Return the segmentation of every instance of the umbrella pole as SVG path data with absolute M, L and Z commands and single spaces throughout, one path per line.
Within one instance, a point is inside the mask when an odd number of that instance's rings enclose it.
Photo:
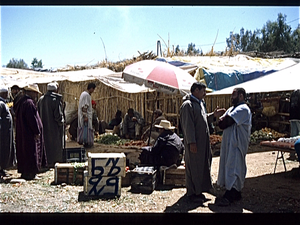
M 149 146 L 150 145 L 150 141 L 152 129 L 152 126 L 154 118 L 155 105 L 156 101 L 157 103 L 158 95 L 156 91 L 156 96 L 154 101 L 153 104 L 153 110 L 152 117 L 151 121 L 150 128 L 149 136 L 147 145 Z

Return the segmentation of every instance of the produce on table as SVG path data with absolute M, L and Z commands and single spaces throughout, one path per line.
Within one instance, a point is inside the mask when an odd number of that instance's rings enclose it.
M 257 141 L 271 140 L 275 140 L 279 138 L 285 137 L 287 135 L 282 133 L 281 133 L 274 130 L 270 128 L 265 127 L 258 131 L 254 131 L 251 135 L 250 139 L 250 143 L 254 144 L 258 142 Z
M 147 146 L 147 145 L 148 144 L 141 140 L 135 140 L 137 141 L 132 140 L 124 139 L 121 138 L 115 134 L 108 133 L 102 134 L 101 135 L 95 136 L 94 142 L 96 142 L 102 144 L 111 145 L 128 146 L 140 147 Z
M 147 146 L 147 143 L 141 140 L 136 140 L 138 141 L 130 140 L 132 141 L 126 142 L 122 145 L 127 146 L 133 146 L 142 147 Z
M 125 139 L 121 139 L 119 136 L 107 133 L 103 134 L 102 134 L 95 137 L 94 142 L 101 143 L 99 144 L 116 145 L 122 145 L 126 142 L 128 142 L 129 141 Z
M 210 144 L 213 145 L 220 143 L 221 143 L 222 139 L 222 136 L 218 135 L 216 135 L 212 134 L 211 136 L 210 134 Z

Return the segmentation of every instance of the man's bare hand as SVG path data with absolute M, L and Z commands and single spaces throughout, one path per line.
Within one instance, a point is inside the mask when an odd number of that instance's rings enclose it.
M 226 109 L 225 108 L 221 108 L 221 110 L 217 105 L 217 107 L 214 111 L 214 117 L 218 118 L 223 115 L 226 111 Z

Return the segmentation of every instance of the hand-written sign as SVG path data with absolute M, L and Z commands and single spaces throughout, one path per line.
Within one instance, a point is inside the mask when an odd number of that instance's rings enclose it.
M 126 157 L 124 153 L 88 153 L 88 168 L 89 166 L 88 176 L 86 176 L 85 188 L 87 195 L 98 195 L 96 196 L 105 195 L 120 195 L 121 185 L 121 176 L 126 176 L 125 166 L 126 168 Z
M 120 195 L 121 191 L 121 177 L 114 176 L 112 177 L 96 177 L 90 176 L 88 177 L 87 178 L 87 194 L 89 195 L 104 196 L 111 195 L 113 196 Z
M 121 176 L 125 177 L 126 173 L 125 169 L 126 165 L 126 157 L 124 153 L 88 153 L 88 159 L 89 175 L 92 176 Z

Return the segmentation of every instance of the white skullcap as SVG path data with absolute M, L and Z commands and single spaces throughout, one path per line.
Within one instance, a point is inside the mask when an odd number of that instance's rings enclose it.
M 57 91 L 57 84 L 53 82 L 54 83 L 51 83 L 47 84 L 47 90 L 50 91 Z
M 0 86 L 0 93 L 8 92 L 8 89 L 4 86 Z

